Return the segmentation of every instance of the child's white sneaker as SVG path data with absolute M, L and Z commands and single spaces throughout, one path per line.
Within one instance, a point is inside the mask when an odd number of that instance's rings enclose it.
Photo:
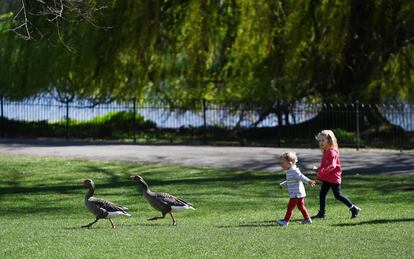
M 289 222 L 288 222 L 284 220 L 278 220 L 276 223 L 280 226 L 288 226 Z
M 309 218 L 310 219 L 305 219 L 300 223 L 303 224 L 312 224 L 313 223 L 311 219 Z

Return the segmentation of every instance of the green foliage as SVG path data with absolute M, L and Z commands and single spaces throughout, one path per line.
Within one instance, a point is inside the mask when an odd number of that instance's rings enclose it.
M 140 114 L 135 114 L 135 120 L 134 117 L 134 113 L 126 111 L 113 111 L 106 114 L 95 117 L 89 122 L 86 123 L 91 123 L 97 125 L 105 125 L 109 127 L 113 127 L 114 128 L 119 127 L 124 129 L 132 127 L 132 123 L 136 123 L 139 127 L 143 129 L 156 128 L 156 124 L 154 122 L 147 120 Z M 75 124 L 80 124 L 85 123 L 80 121 Z
M 337 128 L 335 129 L 333 129 L 333 131 L 339 143 L 344 144 L 355 143 L 357 138 L 355 132 L 350 132 L 343 129 Z
M 343 188 L 344 193 L 362 208 L 362 212 L 358 218 L 351 220 L 349 210 L 341 203 L 334 200 L 333 196 L 328 195 L 327 220 L 315 221 L 313 225 L 300 225 L 301 213 L 296 210 L 291 223 L 287 228 L 277 227 L 274 222 L 284 216 L 288 199 L 287 191 L 275 188 L 286 176 L 280 172 L 269 172 L 199 168 L 129 163 L 113 163 L 44 158 L 6 156 L 1 155 L 0 162 L 2 177 L 0 183 L 0 194 L 2 233 L 6 238 L 0 239 L 0 258 L 58 258 L 70 256 L 76 258 L 106 258 L 111 257 L 134 258 L 138 257 L 169 258 L 217 257 L 228 258 L 294 258 L 313 257 L 317 258 L 342 257 L 383 258 L 387 257 L 410 258 L 414 252 L 412 244 L 412 234 L 414 230 L 413 201 L 412 193 L 414 185 L 414 177 L 385 175 L 349 175 L 344 179 Z M 132 175 L 143 175 L 153 191 L 169 192 L 193 203 L 196 211 L 176 213 L 178 225 L 172 227 L 170 218 L 149 222 L 147 218 L 159 215 L 147 203 L 137 189 L 137 185 L 128 179 Z M 96 195 L 128 207 L 132 217 L 113 219 L 118 228 L 113 230 L 107 220 L 101 220 L 90 229 L 79 228 L 95 219 L 82 203 L 87 190 L 79 181 L 91 177 L 97 185 Z M 320 186 L 313 188 L 307 187 L 306 206 L 312 215 L 318 210 L 318 193 Z M 298 250 L 298 244 L 307 248 Z M 315 245 L 316 239 L 318 243 L 330 245 Z
M 153 98 L 190 103 L 195 99 L 248 100 L 270 103 L 282 100 L 290 103 L 301 99 L 332 101 L 353 101 L 357 99 L 368 102 L 401 99 L 414 100 L 413 73 L 414 5 L 412 1 L 394 0 L 341 1 L 337 0 L 310 1 L 306 0 L 272 1 L 227 0 L 185 1 L 142 0 L 136 1 L 108 0 L 93 21 L 67 22 L 58 25 L 58 33 L 47 33 L 45 39 L 32 42 L 21 39 L 8 29 L 12 24 L 6 21 L 0 22 L 0 94 L 17 99 L 45 92 L 53 92 L 70 99 L 74 96 L 90 98 L 96 102 L 135 97 L 142 101 Z M 51 29 L 42 17 L 32 20 L 34 28 Z M 10 18 L 15 13 L 0 14 Z M 97 7 L 104 4 L 100 1 L 96 1 Z
M 370 85 L 370 89 L 374 92 L 384 95 L 411 101 L 414 100 L 414 87 L 412 87 L 414 84 L 414 44 L 409 44 L 401 49 L 398 53 L 392 54 L 387 62 L 384 67 L 381 79 L 380 81 L 375 81 Z
M 135 121 L 133 112 L 123 111 L 115 111 L 95 117 L 88 121 L 70 121 L 70 134 L 75 137 L 88 137 L 92 136 L 96 138 L 106 138 L 117 139 L 130 138 L 133 136 L 134 124 L 135 126 L 136 132 L 145 131 L 156 128 L 156 124 L 152 121 L 146 120 L 139 114 L 135 114 Z M 64 126 L 67 121 L 63 120 L 57 123 Z
M 56 122 L 39 121 L 37 122 L 33 121 L 29 122 L 4 119 L 1 122 L 1 128 L 3 136 L 10 137 L 30 137 L 34 138 L 39 137 L 65 137 L 69 136 L 73 138 L 88 138 L 111 139 L 132 139 L 134 132 L 134 125 L 135 127 L 135 133 L 139 136 L 145 136 L 145 132 L 150 132 L 156 128 L 156 123 L 145 119 L 141 114 L 136 114 L 134 119 L 134 115 L 132 112 L 124 111 L 114 111 L 106 114 L 98 116 L 87 121 L 83 120 L 64 119 Z

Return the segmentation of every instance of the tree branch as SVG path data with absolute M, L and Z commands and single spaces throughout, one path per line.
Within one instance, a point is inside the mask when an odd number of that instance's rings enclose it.
M 24 39 L 29 40 L 36 38 L 35 34 L 38 36 L 43 37 L 48 34 L 44 31 L 52 32 L 55 28 L 60 40 L 62 39 L 61 35 L 60 28 L 64 22 L 69 23 L 76 23 L 85 21 L 97 28 L 105 28 L 98 25 L 94 17 L 103 10 L 107 8 L 106 0 L 96 3 L 96 1 L 64 0 L 50 0 L 46 1 L 42 0 L 21 0 L 19 5 L 8 6 L 10 10 L 5 10 L 8 11 L 18 10 L 11 20 L 15 25 L 11 30 Z M 36 26 L 39 19 L 34 20 L 34 17 L 40 17 L 52 24 L 53 24 L 52 28 L 41 29 Z M 10 22 L 10 19 L 5 20 Z

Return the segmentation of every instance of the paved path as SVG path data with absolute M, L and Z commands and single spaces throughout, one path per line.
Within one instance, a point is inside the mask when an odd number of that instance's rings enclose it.
M 140 163 L 150 163 L 173 164 L 198 167 L 231 168 L 244 169 L 255 169 L 269 171 L 279 170 L 278 155 L 288 149 L 282 148 L 236 147 L 157 145 L 140 145 L 113 143 L 95 143 L 68 141 L 34 140 L 10 140 L 0 139 L 0 154 L 11 154 L 35 156 L 48 156 L 83 159 L 113 161 L 124 161 Z M 414 176 L 414 152 L 384 151 L 363 150 L 359 151 L 344 148 L 341 152 L 341 161 L 344 173 L 379 174 L 401 174 Z M 292 148 L 288 150 L 297 151 L 299 158 L 299 165 L 302 169 L 311 168 L 319 163 L 321 156 L 319 149 L 307 149 Z

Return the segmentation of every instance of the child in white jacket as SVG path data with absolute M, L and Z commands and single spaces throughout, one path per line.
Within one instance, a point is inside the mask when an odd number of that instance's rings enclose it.
M 280 183 L 280 188 L 287 188 L 290 198 L 288 205 L 286 214 L 283 220 L 278 220 L 276 224 L 283 226 L 287 226 L 292 216 L 294 208 L 297 206 L 301 212 L 304 218 L 301 224 L 312 224 L 312 221 L 304 203 L 304 198 L 306 195 L 305 189 L 303 183 L 313 186 L 315 185 L 315 181 L 311 180 L 304 176 L 296 166 L 297 160 L 297 156 L 295 152 L 288 152 L 281 155 L 280 158 L 281 167 L 285 170 L 287 170 L 286 177 L 286 181 Z

